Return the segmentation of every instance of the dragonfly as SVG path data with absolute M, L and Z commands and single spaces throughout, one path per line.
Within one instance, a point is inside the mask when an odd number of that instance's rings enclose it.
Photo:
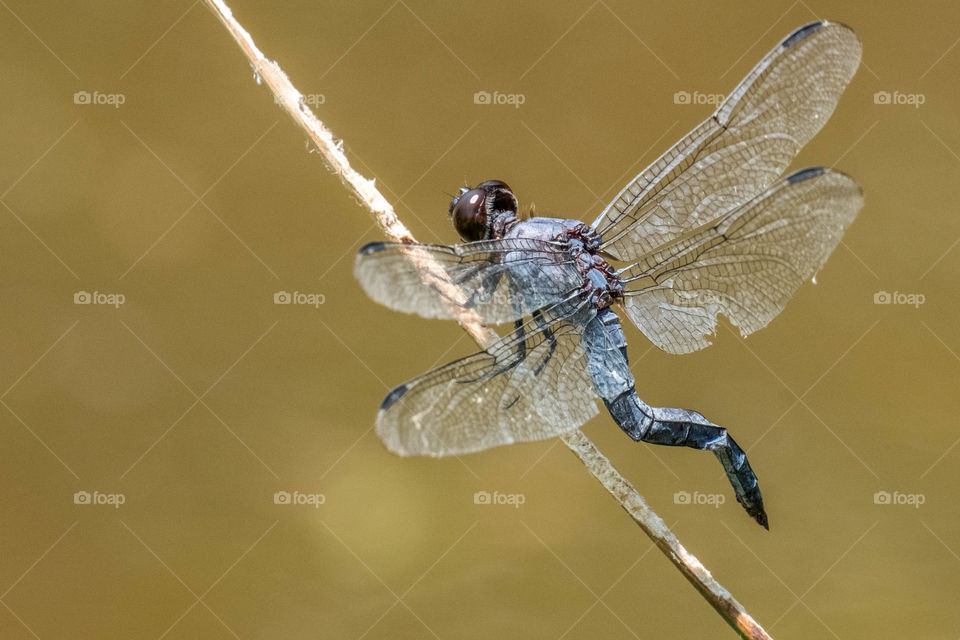
M 598 398 L 616 423 L 633 441 L 711 451 L 719 460 L 741 506 L 764 528 L 770 527 L 757 477 L 744 452 L 725 429 L 692 410 L 649 406 L 637 394 L 618 310 L 656 346 L 672 354 L 687 354 L 709 346 L 721 313 L 746 336 L 764 327 L 777 316 L 800 286 L 822 267 L 863 205 L 862 189 L 849 176 L 825 167 L 806 168 L 784 175 L 794 155 L 825 125 L 860 63 L 861 44 L 852 30 L 839 22 L 817 21 L 798 28 L 766 55 L 708 117 L 628 183 L 590 225 L 574 219 L 521 217 L 518 198 L 504 181 L 490 180 L 459 189 L 448 210 L 462 243 L 451 245 L 375 242 L 362 246 L 355 259 L 355 276 L 371 299 L 392 309 L 425 317 L 451 319 L 468 309 L 489 325 L 506 325 L 501 337 L 483 350 L 426 372 L 389 391 L 376 416 L 376 432 L 389 450 L 400 455 L 450 456 L 480 451 L 499 445 L 552 438 L 579 427 L 598 414 Z

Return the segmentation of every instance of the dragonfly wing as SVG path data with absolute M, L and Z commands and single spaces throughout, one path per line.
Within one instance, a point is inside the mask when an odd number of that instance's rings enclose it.
M 755 197 L 777 180 L 798 152 L 826 123 L 859 64 L 862 47 L 853 31 L 839 23 L 816 22 L 800 28 L 771 50 L 725 100 L 713 114 L 631 181 L 592 225 L 603 237 L 602 250 L 620 260 L 631 260 L 648 253 L 688 231 L 715 219 Z
M 722 313 L 746 335 L 765 327 L 784 307 L 801 284 L 816 273 L 839 242 L 845 229 L 851 224 L 863 203 L 862 191 L 848 175 L 822 168 L 812 168 L 799 171 L 781 180 L 762 195 L 725 216 L 662 247 L 642 259 L 621 275 L 628 286 L 624 304 L 629 317 L 653 343 L 669 353 L 689 353 L 710 345 L 707 336 L 715 332 L 718 313 Z
M 376 242 L 365 245 L 356 255 L 354 275 L 372 299 L 395 310 L 418 314 L 427 318 L 453 318 L 452 308 L 471 308 L 487 323 L 494 324 L 513 321 L 560 300 L 582 285 L 582 277 L 568 251 L 556 243 L 526 239 L 501 239 L 448 246 Z
M 434 369 L 392 390 L 382 404 L 376 420 L 377 433 L 389 450 L 401 455 L 446 456 L 473 452 L 504 444 L 550 438 L 576 428 L 598 413 L 580 336 L 582 327 L 596 315 L 596 310 L 579 301 L 538 312 L 529 320 L 485 350 Z

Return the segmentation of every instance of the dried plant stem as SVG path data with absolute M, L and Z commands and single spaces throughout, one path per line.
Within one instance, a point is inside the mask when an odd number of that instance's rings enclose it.
M 744 638 L 752 640 L 769 640 L 769 636 L 698 560 L 684 548 L 659 516 L 650 509 L 643 498 L 581 431 L 576 430 L 561 437 L 566 444 L 668 558 L 722 617 Z M 374 216 L 384 234 L 393 241 L 415 243 L 414 238 L 398 218 L 392 206 L 377 189 L 372 180 L 368 180 L 352 168 L 342 148 L 331 132 L 301 100 L 302 96 L 276 62 L 267 59 L 257 47 L 249 34 L 240 26 L 223 0 L 204 0 L 208 6 L 221 21 L 241 48 L 261 80 L 270 88 L 283 108 L 308 135 L 330 169 L 335 172 Z M 490 345 L 497 337 L 475 312 L 453 305 L 451 309 L 460 324 L 482 348 Z M 427 279 L 436 284 L 439 280 L 429 277 L 442 269 L 427 255 L 414 253 L 411 258 Z M 458 299 L 462 292 L 448 291 L 450 299 Z

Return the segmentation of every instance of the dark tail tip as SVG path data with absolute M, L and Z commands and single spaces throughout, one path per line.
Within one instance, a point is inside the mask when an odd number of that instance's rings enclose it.
M 769 531 L 768 517 L 763 507 L 762 503 L 759 504 L 747 509 L 748 514 L 759 524 Z
M 752 499 L 742 499 L 738 496 L 737 498 L 741 505 L 753 519 L 767 530 L 769 530 L 768 518 L 761 498 L 758 491 L 756 496 L 751 496 Z

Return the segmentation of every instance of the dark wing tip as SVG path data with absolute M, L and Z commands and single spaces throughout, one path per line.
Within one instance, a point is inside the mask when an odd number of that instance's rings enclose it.
M 797 29 L 784 39 L 781 44 L 783 48 L 788 48 L 796 45 L 824 28 L 838 28 L 849 32 L 856 38 L 854 30 L 848 25 L 842 22 L 823 20 L 819 20 L 805 25 Z
M 824 175 L 827 171 L 826 167 L 818 166 L 801 169 L 789 175 L 786 179 L 788 183 L 793 184 L 806 181 L 807 180 Z
M 849 182 L 851 187 L 854 187 L 861 196 L 863 195 L 863 189 L 851 176 L 843 172 L 829 168 L 820 166 L 805 168 L 786 176 L 785 180 L 790 184 L 794 184 L 803 182 L 807 180 L 826 175 L 841 178 Z
M 795 45 L 821 29 L 827 23 L 824 21 L 816 21 L 805 25 L 792 32 L 788 37 L 783 40 L 782 45 L 785 49 Z
M 358 250 L 358 255 L 367 255 L 378 252 L 384 250 L 387 245 L 387 243 L 380 241 L 376 242 L 372 242 L 368 243 L 362 247 Z
M 401 398 L 405 395 L 408 390 L 408 386 L 404 384 L 397 387 L 390 391 L 384 399 L 380 407 L 381 412 L 387 410 L 397 402 Z

